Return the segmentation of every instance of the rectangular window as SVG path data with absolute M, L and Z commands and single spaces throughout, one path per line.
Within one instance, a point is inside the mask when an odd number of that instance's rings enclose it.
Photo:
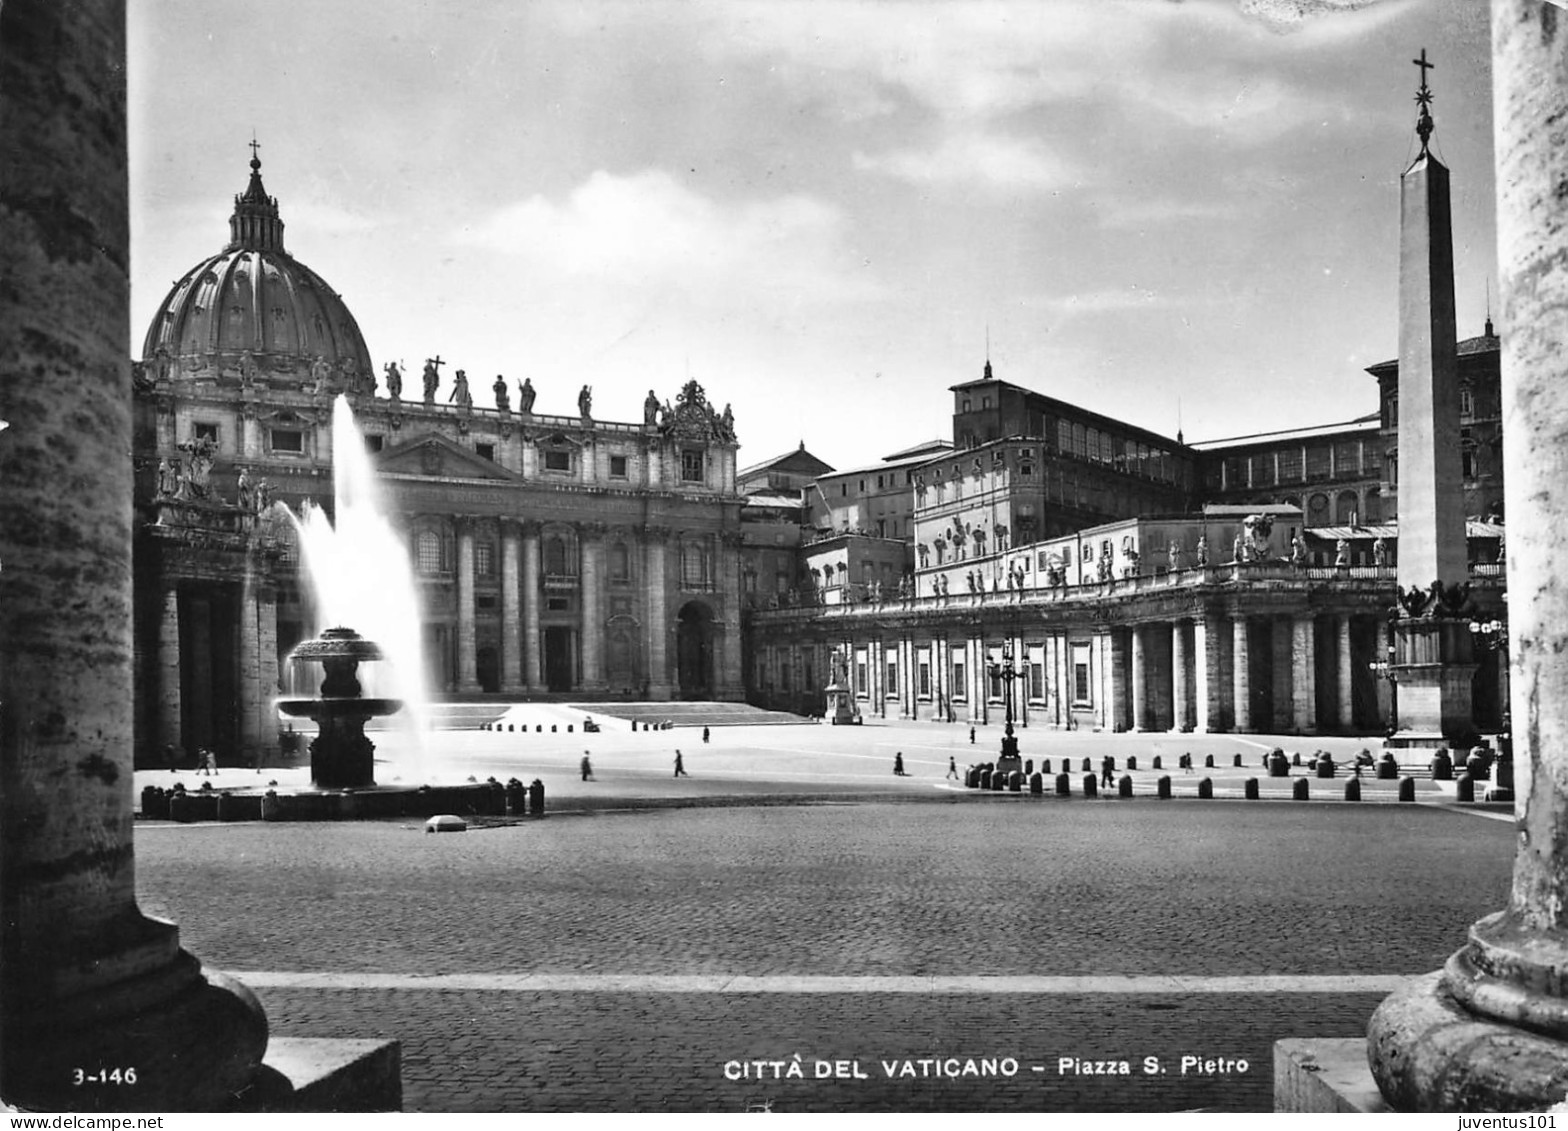
M 928 656 L 923 656 L 919 662 L 917 671 L 918 687 L 918 695 L 922 698 L 927 699 L 931 698 L 931 670 Z
M 1273 484 L 1273 458 L 1271 452 L 1254 453 L 1250 458 L 1250 482 L 1253 487 L 1267 486 Z
M 1357 476 L 1361 473 L 1360 460 L 1360 442 L 1356 440 L 1340 440 L 1334 445 L 1335 476 L 1341 478 Z
M 704 453 L 700 450 L 689 449 L 682 452 L 682 480 L 688 482 L 702 482 L 704 477 Z
M 567 451 L 550 450 L 545 452 L 545 469 L 551 471 L 569 472 L 571 468 L 571 453 Z
M 1279 479 L 1281 483 L 1291 483 L 1300 481 L 1302 474 L 1302 464 L 1301 451 L 1299 447 L 1292 446 L 1281 449 L 1278 453 L 1278 459 Z
M 495 563 L 494 546 L 487 542 L 479 542 L 474 545 L 475 560 L 475 575 L 482 577 L 494 576 L 495 570 Z
M 986 672 L 989 698 L 994 701 L 1001 701 L 1003 690 L 1002 678 L 999 673 L 999 660 L 994 655 L 990 657 L 992 662 L 986 665 Z
M 365 442 L 367 451 L 371 453 L 378 453 L 382 451 L 384 447 L 384 436 L 375 434 L 369 434 L 365 436 Z
M 898 698 L 898 673 L 896 660 L 890 659 L 886 663 L 886 674 L 885 695 L 889 698 Z
M 1073 681 L 1072 698 L 1074 707 L 1092 707 L 1090 652 L 1090 646 L 1086 643 L 1072 645 L 1072 677 Z
M 546 606 L 549 611 L 569 611 L 571 608 L 571 601 L 569 597 L 563 596 L 549 596 L 546 600 Z
M 854 690 L 856 695 L 862 697 L 868 694 L 867 677 L 867 666 L 864 660 L 860 658 L 855 665 L 855 681 Z
M 1041 701 L 1045 698 L 1044 685 L 1044 665 L 1038 662 L 1030 662 L 1029 667 L 1029 695 L 1032 700 Z
M 1329 477 L 1330 467 L 1330 450 L 1328 444 L 1315 444 L 1308 447 L 1306 461 L 1306 478 L 1310 481 L 1320 481 Z
M 627 457 L 622 455 L 610 455 L 610 469 L 609 473 L 612 478 L 626 478 L 628 474 L 627 467 Z
M 303 432 L 298 430 L 282 429 L 271 429 L 271 450 L 275 452 L 282 452 L 299 454 L 303 452 Z
M 193 438 L 197 441 L 207 440 L 216 445 L 219 441 L 219 424 L 208 422 L 196 422 L 193 426 Z
M 494 444 L 490 443 L 477 443 L 475 447 L 475 451 L 478 456 L 483 459 L 494 461 L 495 457 L 495 451 Z
M 964 658 L 955 658 L 952 662 L 952 671 L 951 698 L 957 701 L 963 701 L 967 699 L 966 672 Z

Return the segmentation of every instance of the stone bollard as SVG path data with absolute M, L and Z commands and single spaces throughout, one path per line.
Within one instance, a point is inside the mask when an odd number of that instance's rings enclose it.
M 1446 781 L 1453 780 L 1453 762 L 1446 748 L 1439 748 L 1434 755 L 1431 764 L 1431 778 L 1435 781 Z
M 1032 759 L 1027 759 L 1024 764 L 1023 772 L 1027 775 L 1034 773 L 1034 764 Z
M 1241 753 L 1236 753 L 1234 756 L 1233 766 L 1240 769 L 1243 765 L 1243 757 Z M 1212 766 L 1212 754 L 1206 762 L 1206 767 Z
M 1212 780 L 1208 778 L 1204 778 L 1199 782 L 1198 789 L 1198 797 L 1201 799 L 1212 799 L 1213 795 L 1213 784 Z
M 1169 799 L 1171 796 L 1171 780 L 1169 776 L 1162 775 L 1157 782 L 1157 796 L 1161 799 Z
M 994 770 L 991 775 L 991 788 L 993 792 L 999 792 L 1005 789 L 1007 782 L 1007 774 L 999 770 Z
M 269 789 L 263 795 L 261 805 L 261 820 L 266 821 L 278 821 L 283 819 L 283 806 L 278 793 L 275 789 Z
M 551 724 L 550 731 L 551 729 L 551 733 L 558 733 L 558 724 Z
M 1205 769 L 1211 769 L 1215 768 L 1215 759 L 1213 753 L 1205 756 Z M 1236 765 L 1240 767 L 1240 755 L 1236 755 L 1237 759 Z
M 1257 800 L 1259 797 L 1259 786 L 1258 779 L 1254 778 L 1250 778 L 1246 780 L 1244 787 L 1244 797 L 1248 800 Z
M 966 768 L 964 775 L 964 783 L 965 787 L 971 789 L 976 788 L 978 784 L 979 772 L 977 768 L 971 765 Z
M 1267 763 L 1269 777 L 1288 777 L 1290 773 L 1290 764 L 1281 750 L 1276 749 L 1268 758 Z
M 1488 780 L 1490 776 L 1490 767 L 1485 757 L 1479 754 L 1471 754 L 1465 762 L 1466 771 L 1473 780 Z
M 536 778 L 529 787 L 529 811 L 531 817 L 543 817 L 545 812 L 545 787 L 541 780 Z
M 1048 776 L 1052 774 L 1052 764 L 1050 759 L 1046 759 L 1042 761 L 1041 771 L 1043 774 Z
M 1316 776 L 1321 779 L 1331 779 L 1335 777 L 1336 769 L 1333 759 L 1327 752 L 1319 753 L 1317 764 Z
M 141 797 L 141 814 L 144 819 L 151 819 L 168 820 L 168 795 L 160 787 L 149 785 L 143 789 Z
M 189 793 L 181 791 L 171 796 L 169 806 L 169 819 L 181 823 L 188 823 L 197 819 L 194 810 L 194 801 Z
M 567 733 L 573 733 L 574 729 L 574 724 L 567 724 L 566 729 Z
M 1097 796 L 1098 786 L 1098 780 L 1092 773 L 1084 776 L 1083 783 L 1083 796 L 1091 798 Z
M 1293 784 L 1293 799 L 1300 801 L 1309 800 L 1309 787 L 1307 778 L 1297 778 Z
M 1137 769 L 1137 761 L 1136 756 L 1128 756 L 1126 763 L 1127 770 L 1134 771 Z
M 1398 801 L 1403 802 L 1414 802 L 1416 798 L 1415 780 L 1411 777 L 1407 776 L 1400 779 L 1398 790 Z
M 527 798 L 527 789 L 519 778 L 511 777 L 505 785 L 505 812 L 507 816 L 516 817 L 526 816 Z
M 1081 770 L 1086 773 L 1092 771 L 1091 758 L 1085 757 L 1082 761 Z
M 1057 775 L 1055 781 L 1055 791 L 1058 796 L 1070 796 L 1070 775 L 1064 772 Z
M 1292 754 L 1291 764 L 1296 767 L 1302 766 L 1302 758 L 1299 751 Z
M 982 790 L 989 790 L 991 786 L 992 770 L 988 767 L 981 767 L 979 771 L 978 780 L 978 788 Z
M 1377 765 L 1377 778 L 1381 780 L 1396 780 L 1399 775 L 1399 766 L 1392 753 L 1385 752 Z
M 1162 769 L 1162 759 L 1160 755 L 1155 755 L 1152 760 L 1152 769 L 1157 771 Z
M 1348 802 L 1359 802 L 1361 799 L 1361 785 L 1359 779 L 1352 778 L 1346 781 L 1344 791 L 1344 800 Z
M 1468 773 L 1462 773 L 1458 779 L 1457 784 L 1457 801 L 1462 802 L 1474 802 L 1474 781 Z
M 1041 796 L 1043 793 L 1043 774 L 1036 772 L 1031 774 L 1029 779 L 1030 793 L 1035 796 Z
M 1118 796 L 1121 798 L 1131 798 L 1133 795 L 1133 782 L 1131 777 L 1125 774 L 1118 779 Z
M 509 733 L 515 732 L 515 724 L 508 724 L 507 729 Z

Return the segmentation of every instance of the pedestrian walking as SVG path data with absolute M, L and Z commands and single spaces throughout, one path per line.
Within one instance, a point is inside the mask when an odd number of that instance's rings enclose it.
M 209 748 L 202 748 L 200 755 L 200 760 L 203 773 L 207 776 L 217 776 L 218 772 L 215 752 Z
M 684 767 L 682 753 L 678 748 L 675 752 L 674 767 L 674 777 L 689 776 Z
M 706 745 L 710 740 L 710 727 L 704 726 L 702 733 L 702 740 Z
M 1114 786 L 1114 774 L 1115 762 L 1112 756 L 1107 755 L 1102 760 L 1102 765 L 1101 784 L 1105 787 L 1110 787 Z
M 893 771 L 896 776 L 907 776 L 904 767 L 902 752 L 896 752 Z
M 959 775 L 956 766 L 956 758 L 950 755 L 950 762 L 947 777 L 950 779 L 958 779 Z
M 178 764 L 178 755 L 172 743 L 166 743 L 163 749 L 165 761 L 170 772 L 173 773 L 177 772 Z
M 971 744 L 975 744 L 976 738 L 976 733 L 975 728 L 972 724 L 969 730 L 969 740 Z
M 593 773 L 590 759 L 589 752 L 585 751 L 582 757 L 580 765 L 582 780 L 586 782 L 593 779 Z

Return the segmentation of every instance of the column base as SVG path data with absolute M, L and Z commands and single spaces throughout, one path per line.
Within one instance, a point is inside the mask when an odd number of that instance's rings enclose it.
M 1568 1041 L 1495 1021 L 1466 1009 L 1448 988 L 1443 972 L 1434 972 L 1389 996 L 1373 1015 L 1368 1028 L 1368 1061 L 1382 1094 L 1396 1110 L 1406 1112 L 1531 1112 L 1561 1103 L 1568 1094 Z
M 267 1045 L 267 1022 L 261 1006 L 248 987 L 225 975 L 201 969 L 199 961 L 182 950 L 162 968 L 95 991 L 43 1004 L 36 1013 L 11 1012 L 5 1057 L 4 1100 L 23 1109 L 58 1111 L 223 1111 L 253 1082 Z M 134 1071 L 134 1082 L 126 1082 L 126 1073 Z

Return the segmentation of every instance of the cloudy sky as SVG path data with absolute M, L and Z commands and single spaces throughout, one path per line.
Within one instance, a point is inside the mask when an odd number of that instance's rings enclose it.
M 415 371 L 437 351 L 485 393 L 497 373 L 537 386 L 537 411 L 573 413 L 580 385 L 593 384 L 596 416 L 635 421 L 649 387 L 672 400 L 689 375 L 734 410 L 745 466 L 804 443 L 835 467 L 853 467 L 950 430 L 951 384 L 979 377 L 988 347 L 998 377 L 1164 433 L 1199 440 L 1347 419 L 1375 409 L 1375 384 L 1362 368 L 1396 354 L 1398 176 L 1414 155 L 1415 54 L 1435 60 L 1436 151 L 1453 171 L 1460 337 L 1481 333 L 1489 281 L 1495 280 L 1486 5 L 1470 0 L 1046 0 L 894 3 L 889 0 L 731 0 L 725 3 L 348 0 L 141 0 L 130 6 L 134 351 L 171 282 L 225 243 L 232 196 L 244 189 L 254 130 L 268 191 L 280 200 L 289 250 L 345 295 L 378 366 L 392 359 Z

